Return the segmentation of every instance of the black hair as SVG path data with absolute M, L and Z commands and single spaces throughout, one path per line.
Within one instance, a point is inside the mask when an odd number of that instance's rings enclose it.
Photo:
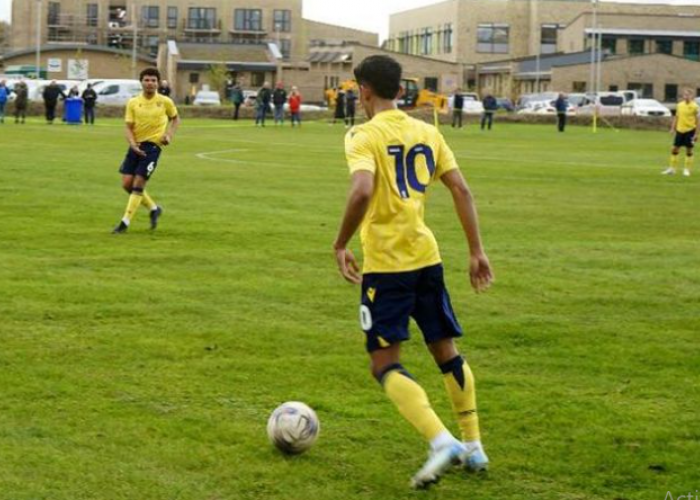
M 161 77 L 161 75 L 158 69 L 154 68 L 147 68 L 143 70 L 142 70 L 140 74 L 139 80 L 142 81 L 147 76 L 155 76 L 160 83 Z
M 375 55 L 365 58 L 354 70 L 355 78 L 359 85 L 365 85 L 370 87 L 378 97 L 392 100 L 397 98 L 401 88 L 402 72 L 402 67 L 397 61 L 390 57 L 381 55 Z

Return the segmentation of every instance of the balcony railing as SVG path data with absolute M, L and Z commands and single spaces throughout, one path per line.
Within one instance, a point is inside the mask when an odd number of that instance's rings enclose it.
M 184 30 L 192 32 L 220 33 L 222 28 L 222 24 L 220 20 L 200 19 L 190 19 L 192 18 L 184 20 Z

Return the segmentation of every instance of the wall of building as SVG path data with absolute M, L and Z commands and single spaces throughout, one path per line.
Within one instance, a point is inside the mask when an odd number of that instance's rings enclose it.
M 665 31 L 683 31 L 700 33 L 700 15 L 663 15 L 637 14 L 633 15 L 625 14 L 600 14 L 598 18 L 598 25 L 603 29 L 607 28 Z M 588 49 L 586 30 L 593 26 L 592 14 L 587 13 L 580 16 L 565 29 L 561 32 L 560 41 L 560 50 L 566 52 L 576 52 Z M 617 54 L 628 54 L 628 37 L 620 36 L 617 45 Z M 667 38 L 662 36 L 654 36 L 647 39 L 644 47 L 649 54 L 656 51 L 654 41 L 658 38 Z M 683 39 L 674 39 L 673 46 L 673 54 L 683 56 Z
M 88 78 L 93 79 L 99 78 L 110 79 L 129 79 L 133 76 L 137 77 L 139 72 L 145 68 L 154 66 L 154 63 L 141 59 L 137 61 L 135 73 L 132 67 L 132 60 L 130 54 L 126 53 L 117 54 L 113 53 L 91 51 L 84 49 L 79 53 L 75 49 L 65 50 L 43 51 L 41 55 L 41 64 L 44 68 L 48 67 L 48 59 L 61 59 L 61 71 L 48 73 L 48 79 L 64 80 L 68 79 L 67 68 L 69 59 L 89 60 Z M 34 52 L 7 58 L 3 60 L 4 67 L 18 65 L 27 65 L 34 66 L 36 61 Z
M 457 49 L 455 45 L 457 38 L 458 0 L 448 0 L 448 1 L 429 6 L 395 14 L 390 17 L 390 36 L 385 47 L 389 50 L 400 52 L 402 43 L 400 39 L 406 36 L 420 36 L 420 32 L 425 28 L 430 28 L 434 34 L 431 45 L 433 50 L 429 53 L 417 52 L 428 57 L 451 62 L 457 62 Z M 444 50 L 444 43 L 438 41 L 440 31 L 445 29 L 448 24 L 452 31 L 451 43 L 452 47 L 449 52 Z M 411 38 L 409 43 L 419 43 L 419 39 L 415 40 Z
M 665 85 L 677 85 L 679 93 L 683 87 L 687 87 L 696 90 L 700 85 L 700 63 L 662 54 L 652 54 L 654 55 L 637 56 L 608 60 L 602 64 L 602 89 L 609 89 L 612 85 L 621 90 L 628 89 L 631 83 L 653 84 L 653 98 L 661 101 L 665 101 Z M 585 83 L 589 78 L 590 66 L 586 64 L 571 66 L 555 67 L 552 72 L 552 88 L 558 91 L 574 92 L 576 82 Z
M 351 42 L 374 46 L 379 46 L 379 35 L 375 33 L 338 26 L 309 20 L 303 20 L 303 30 L 299 34 L 300 38 L 300 42 L 312 43 L 316 41 L 323 41 L 324 43 L 335 44 L 346 42 Z
M 451 14 L 452 1 L 432 6 L 403 12 L 391 16 L 390 25 L 390 38 L 395 38 L 403 31 L 411 30 L 418 31 L 425 27 L 447 22 L 454 22 L 456 37 L 455 44 L 456 52 L 454 60 L 467 65 L 521 57 L 536 54 L 540 45 L 541 25 L 546 24 L 568 25 L 576 20 L 578 16 L 591 10 L 590 0 L 456 0 L 457 14 Z M 700 15 L 700 6 L 682 6 L 630 4 L 605 2 L 600 4 L 599 11 L 604 14 L 618 14 L 645 15 L 644 21 L 640 20 L 648 29 L 655 29 L 655 16 Z M 477 44 L 477 32 L 480 24 L 506 24 L 509 29 L 509 46 L 507 52 L 491 53 L 479 50 Z

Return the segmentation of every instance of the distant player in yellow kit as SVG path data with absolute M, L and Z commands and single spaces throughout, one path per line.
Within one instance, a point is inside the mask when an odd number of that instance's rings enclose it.
M 384 56 L 373 56 L 364 60 L 355 70 L 361 102 L 370 121 L 350 130 L 346 138 L 346 152 L 352 183 L 346 210 L 334 247 L 339 270 L 348 282 L 362 285 L 360 315 L 361 325 L 366 337 L 372 372 L 398 410 L 430 444 L 430 457 L 412 479 L 413 488 L 424 488 L 437 481 L 452 465 L 461 464 L 473 472 L 487 469 L 488 460 L 481 443 L 475 395 L 474 378 L 467 362 L 457 350 L 453 339 L 462 336 L 462 329 L 455 316 L 444 280 L 442 263 L 436 240 L 424 221 L 426 192 L 432 183 L 440 180 L 450 191 L 470 249 L 470 280 L 477 292 L 486 291 L 493 279 L 490 263 L 482 247 L 476 210 L 470 191 L 444 138 L 435 127 L 414 119 L 397 109 L 396 102 L 401 90 L 402 68 L 394 59 Z M 439 366 L 461 430 L 461 439 L 455 439 L 432 409 L 426 393 L 401 364 L 400 345 L 409 338 L 408 325 L 412 316 L 421 330 L 430 352 Z M 364 258 L 362 276 L 354 255 L 346 246 L 360 226 Z
M 671 131 L 674 136 L 674 144 L 670 160 L 670 164 L 668 168 L 662 172 L 665 175 L 674 175 L 677 169 L 680 149 L 686 147 L 686 155 L 683 173 L 684 177 L 690 177 L 694 158 L 694 146 L 698 137 L 698 115 L 700 111 L 700 106 L 695 102 L 693 92 L 686 88 L 683 93 L 683 100 L 678 104 L 676 114 L 673 120 Z
M 154 68 L 149 68 L 142 71 L 140 76 L 143 92 L 129 101 L 126 108 L 126 136 L 129 143 L 129 150 L 121 166 L 122 186 L 130 195 L 125 214 L 112 233 L 119 234 L 126 233 L 138 209 L 142 205 L 149 209 L 151 229 L 156 229 L 162 210 L 145 191 L 146 185 L 157 168 L 162 148 L 170 144 L 180 122 L 176 107 L 170 98 L 158 93 L 160 82 L 160 72 Z

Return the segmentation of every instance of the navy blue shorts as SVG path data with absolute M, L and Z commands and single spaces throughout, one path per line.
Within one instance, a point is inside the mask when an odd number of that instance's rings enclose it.
M 146 153 L 146 157 L 140 157 L 130 148 L 120 168 L 120 173 L 124 175 L 139 176 L 143 177 L 148 180 L 156 170 L 161 152 L 161 148 L 153 143 L 148 142 L 140 144 L 140 149 Z
M 409 318 L 413 318 L 421 329 L 425 342 L 429 344 L 444 339 L 461 337 L 463 333 L 453 309 L 444 280 L 443 266 L 440 264 L 415 271 L 398 273 L 370 273 L 363 276 L 360 316 L 362 328 L 366 335 L 368 352 L 372 352 L 409 339 Z
M 674 143 L 674 147 L 679 148 L 684 147 L 690 149 L 694 148 L 694 144 L 693 139 L 695 136 L 696 131 L 694 130 L 684 133 L 676 132 Z

